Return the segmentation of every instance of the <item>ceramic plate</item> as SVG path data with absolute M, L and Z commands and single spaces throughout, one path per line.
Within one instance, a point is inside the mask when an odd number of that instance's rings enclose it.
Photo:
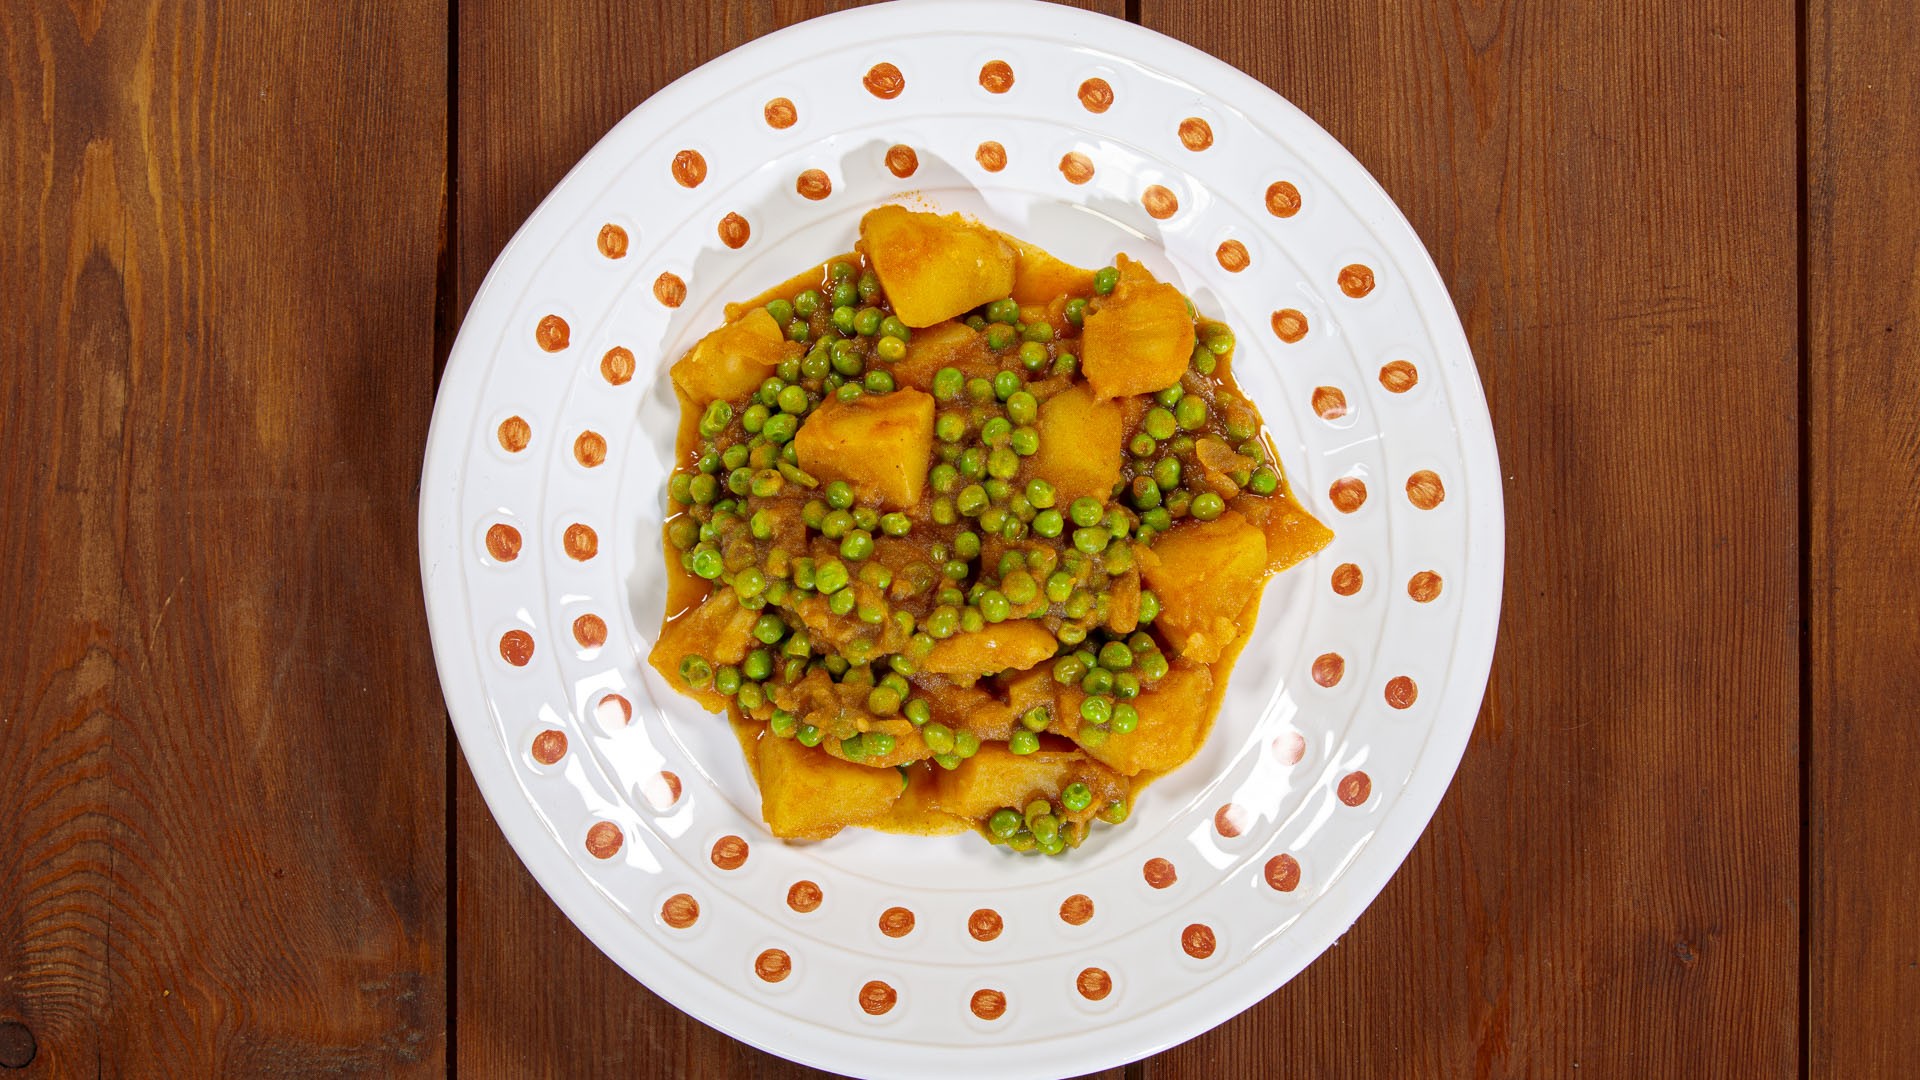
M 1202 53 L 1128 23 L 1042 3 L 953 1 L 883 5 L 813 20 L 751 43 L 682 78 L 624 118 L 553 192 L 499 257 L 466 318 L 440 388 L 422 481 L 420 533 L 432 638 L 452 719 L 482 793 L 520 857 L 570 918 L 623 967 L 682 1010 L 740 1039 L 801 1062 L 861 1075 L 1049 1077 L 1113 1066 L 1193 1037 L 1275 991 L 1348 928 L 1395 870 L 1432 814 L 1469 738 L 1493 651 L 1503 561 L 1501 491 L 1488 415 L 1467 344 L 1435 266 L 1389 198 L 1330 136 L 1263 85 Z M 645 666 L 665 598 L 660 533 L 678 412 L 665 367 L 739 300 L 851 246 L 861 213 L 888 199 L 965 212 L 1089 267 L 1132 253 L 1238 331 L 1237 377 L 1265 414 L 1295 492 L 1338 536 L 1321 555 L 1273 580 L 1211 737 L 1195 759 L 1144 792 L 1129 819 L 1062 859 L 1014 857 L 971 836 L 922 839 L 850 830 L 825 843 L 785 844 L 767 834 L 746 764 L 725 720 L 698 710 Z

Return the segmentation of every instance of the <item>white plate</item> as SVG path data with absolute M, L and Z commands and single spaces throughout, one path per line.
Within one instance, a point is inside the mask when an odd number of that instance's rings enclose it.
M 1217 1025 L 1286 982 L 1352 924 L 1404 857 L 1437 805 L 1470 733 L 1491 660 L 1502 575 L 1502 503 L 1490 423 L 1466 341 L 1434 265 L 1390 199 L 1328 134 L 1255 80 L 1195 50 L 1124 22 L 1041 3 L 934 0 L 833 14 L 765 37 L 689 74 L 630 113 L 556 188 L 497 260 L 464 323 L 440 389 L 421 488 L 421 550 L 433 641 L 451 716 L 480 789 L 518 854 L 573 921 L 624 968 L 686 1012 L 740 1039 L 807 1064 L 860 1075 L 1047 1077 L 1094 1070 L 1147 1055 Z M 850 246 L 863 210 L 900 196 L 966 212 L 1090 267 L 1133 253 L 1238 331 L 1237 377 L 1265 414 L 1297 494 L 1339 534 L 1321 555 L 1274 580 L 1210 741 L 1194 760 L 1144 793 L 1129 822 L 1062 859 L 1015 858 L 970 836 L 920 840 L 851 830 L 826 843 L 787 846 L 765 832 L 752 782 L 726 724 L 670 690 L 644 663 L 663 605 L 660 527 L 677 414 L 665 366 L 738 300 Z M 1372 291 L 1350 297 L 1340 274 L 1354 264 L 1371 269 Z M 797 882 L 817 886 L 820 904 L 804 913 L 788 903 Z M 978 911 L 995 914 L 1002 930 L 988 942 L 969 932 Z M 910 147 L 918 164 L 904 179 L 888 166 L 894 146 Z M 1282 341 L 1279 311 L 1304 317 L 1305 337 Z M 610 258 L 607 225 L 624 231 L 624 253 Z

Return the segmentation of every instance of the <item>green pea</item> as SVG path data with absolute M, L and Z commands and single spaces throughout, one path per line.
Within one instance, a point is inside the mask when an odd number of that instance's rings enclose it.
M 836 305 L 829 318 L 830 323 L 843 335 L 852 335 L 855 331 L 856 314 L 850 302 L 846 304 L 837 303 L 844 296 L 837 286 L 834 297 Z M 851 295 L 851 290 L 849 290 L 849 299 L 858 299 Z
M 867 756 L 867 747 L 864 734 L 858 734 L 842 739 L 840 746 L 841 753 L 848 761 L 861 761 Z
M 1029 481 L 1025 489 L 1025 498 L 1033 507 L 1043 509 L 1051 507 L 1056 503 L 1056 490 L 1052 484 L 1044 479 L 1037 477 Z
M 844 509 L 850 507 L 854 500 L 853 492 L 850 485 L 840 480 L 834 480 L 827 485 L 824 493 L 828 505 L 837 509 Z
M 718 552 L 710 549 L 694 551 L 691 561 L 691 570 L 698 576 L 707 580 L 717 579 L 724 571 L 724 563 Z
M 1182 471 L 1180 460 L 1172 455 L 1161 459 L 1154 466 L 1152 475 L 1155 482 L 1164 493 L 1170 491 L 1179 485 Z
M 1023 829 L 1006 839 L 1006 843 L 1010 850 L 1023 853 L 1035 850 L 1037 845 L 1031 833 Z
M 832 304 L 837 308 L 843 306 L 850 308 L 860 301 L 857 289 L 850 280 L 836 280 L 832 286 L 830 297 Z
M 769 678 L 773 670 L 773 656 L 767 649 L 756 649 L 749 652 L 742 662 L 742 673 L 745 678 L 757 681 Z
M 770 410 L 766 405 L 756 401 L 743 412 L 741 418 L 742 427 L 748 434 L 757 434 L 761 432 L 766 420 L 770 414 Z
M 904 708 L 904 714 L 910 722 L 923 729 L 923 739 L 925 726 L 929 724 L 931 717 L 931 708 L 925 698 L 914 697 L 908 700 Z
M 1054 570 L 1058 561 L 1057 553 L 1050 547 L 1037 547 L 1028 553 L 1026 560 L 1027 568 L 1035 575 L 1036 579 L 1043 578 L 1051 574 Z
M 705 658 L 697 654 L 690 654 L 682 658 L 679 668 L 682 679 L 691 687 L 699 689 L 710 685 L 714 676 L 713 669 Z
M 989 831 L 997 838 L 1005 840 L 1017 833 L 1023 823 L 1017 812 L 1009 808 L 1004 808 L 995 812 L 988 821 Z
M 693 475 L 682 472 L 676 472 L 672 477 L 669 484 L 669 498 L 675 504 L 683 506 L 691 505 L 693 501 L 691 490 Z
M 805 321 L 797 318 L 786 325 L 786 336 L 790 340 L 804 344 L 811 339 L 811 326 Z
M 1078 363 L 1076 357 L 1069 353 L 1061 353 L 1056 358 L 1052 370 L 1055 375 L 1072 375 L 1078 370 Z
M 1070 685 L 1078 682 L 1087 674 L 1087 666 L 1079 657 L 1070 654 L 1056 659 L 1052 671 L 1054 681 L 1063 685 Z
M 901 320 L 894 316 L 888 315 L 882 321 L 879 327 L 879 333 L 885 337 L 893 338 L 904 343 L 910 340 L 911 332 Z
M 856 332 L 863 336 L 872 336 L 877 333 L 884 316 L 874 307 L 864 307 L 856 313 L 854 324 Z
M 1099 817 L 1105 822 L 1116 825 L 1125 821 L 1128 816 L 1128 805 L 1122 800 L 1114 800 L 1099 812 Z
M 735 592 L 743 599 L 759 595 L 766 589 L 767 581 L 764 572 L 757 567 L 747 567 L 736 574 L 732 584 Z
M 892 687 L 877 686 L 868 693 L 866 704 L 867 711 L 878 716 L 890 716 L 898 712 L 902 703 L 900 694 Z
M 943 495 L 934 500 L 931 509 L 931 515 L 935 523 L 943 525 L 952 525 L 959 519 L 953 500 Z
M 1003 479 L 1010 479 L 1017 473 L 1019 466 L 1019 456 L 1013 450 L 1003 447 L 994 449 L 988 456 L 986 466 L 987 472 L 992 476 Z
M 1012 733 L 1008 741 L 1008 748 L 1011 753 L 1023 756 L 1032 754 L 1039 749 L 1039 743 L 1038 736 L 1033 732 L 1022 729 Z
M 1011 616 L 1011 604 L 1007 597 L 998 590 L 989 590 L 980 597 L 979 606 L 982 616 L 988 623 L 1000 623 Z
M 1098 660 L 1102 667 L 1115 672 L 1125 670 L 1132 667 L 1134 660 L 1134 652 L 1123 642 L 1113 641 L 1103 645 L 1098 654 Z
M 835 615 L 843 616 L 853 613 L 858 601 L 855 590 L 844 588 L 829 595 L 828 600 L 828 607 L 830 612 Z
M 1256 430 L 1252 415 L 1239 410 L 1229 410 L 1225 428 L 1229 438 L 1237 440 L 1251 440 Z M 1262 461 L 1265 455 L 1246 454 Z
M 1074 546 L 1080 551 L 1090 555 L 1104 551 L 1110 540 L 1110 534 L 1105 528 L 1096 526 L 1075 529 L 1073 537 Z
M 1225 508 L 1223 501 L 1219 495 L 1209 490 L 1193 498 L 1190 509 L 1192 516 L 1201 521 L 1211 521 L 1219 517 Z
M 956 747 L 955 733 L 947 725 L 937 722 L 930 722 L 923 725 L 920 732 L 922 739 L 929 749 L 936 753 L 952 753 Z
M 765 305 L 766 310 L 773 318 L 775 322 L 783 326 L 794 318 L 794 308 L 791 302 L 784 299 L 776 298 Z
M 1142 422 L 1142 430 L 1155 439 L 1164 441 L 1174 436 L 1177 426 L 1176 416 L 1166 408 L 1154 407 L 1147 412 Z
M 1158 441 L 1145 431 L 1139 431 L 1132 436 L 1128 444 L 1128 452 L 1135 458 L 1150 458 L 1158 448 Z
M 1037 513 L 1031 524 L 1033 532 L 1045 538 L 1051 539 L 1059 536 L 1063 530 L 1064 526 L 1062 515 L 1056 509 L 1046 509 Z
M 837 560 L 830 560 L 818 566 L 815 572 L 815 586 L 821 593 L 830 594 L 838 593 L 846 587 L 850 580 L 850 575 L 845 565 Z
M 1116 539 L 1105 549 L 1102 557 L 1104 568 L 1109 575 L 1123 575 L 1134 567 L 1134 559 L 1131 546 L 1122 540 Z
M 985 378 L 976 376 L 967 380 L 965 384 L 965 393 L 968 399 L 980 405 L 992 401 L 994 397 L 992 382 Z
M 751 492 L 755 497 L 768 498 L 776 496 L 784 489 L 787 480 L 775 469 L 762 469 L 754 474 L 751 484 Z
M 1010 438 L 1010 448 L 1017 456 L 1028 457 L 1037 452 L 1039 441 L 1039 435 L 1035 428 L 1024 425 L 1015 429 Z
M 1112 673 L 1103 668 L 1090 667 L 1081 680 L 1081 690 L 1088 695 L 1103 695 L 1112 692 Z M 1085 708 L 1083 703 L 1082 716 L 1086 715 Z
M 957 466 L 963 477 L 972 480 L 979 480 L 985 475 L 986 467 L 986 454 L 978 447 L 970 447 L 962 453 L 957 461 Z
M 954 554 L 960 559 L 970 561 L 978 557 L 980 553 L 981 543 L 980 536 L 970 531 L 958 533 L 954 538 L 952 545 Z
M 1089 696 L 1082 701 L 1080 708 L 1080 716 L 1085 722 L 1098 725 L 1106 724 L 1111 717 L 1112 704 L 1105 696 Z
M 980 429 L 981 441 L 990 447 L 996 448 L 1005 446 L 1012 430 L 1012 423 L 1006 417 L 993 417 L 986 421 Z
M 890 373 L 880 370 L 871 370 L 866 373 L 863 382 L 864 387 L 867 392 L 875 394 L 883 394 L 892 392 L 895 387 L 895 381 Z
M 806 747 L 817 747 L 822 740 L 823 732 L 817 726 L 810 724 L 801 724 L 795 732 L 796 741 Z
M 717 669 L 714 674 L 714 689 L 725 696 L 733 696 L 738 692 L 741 681 L 741 676 L 739 670 L 730 664 Z
M 1171 409 L 1181 400 L 1185 393 L 1183 385 L 1177 382 L 1156 393 L 1153 398 L 1162 406 Z
M 836 260 L 829 266 L 829 273 L 832 280 L 837 283 L 851 283 L 855 277 L 856 271 L 853 265 L 842 260 Z
M 1019 306 L 1011 297 L 991 302 L 985 307 L 985 314 L 988 321 L 992 323 L 1004 324 L 1011 326 L 1019 320 Z
M 1007 599 L 1015 604 L 1024 605 L 1033 601 L 1038 595 L 1039 587 L 1034 578 L 1023 569 L 1003 577 L 1001 588 Z
M 845 510 L 834 510 L 827 513 L 820 523 L 819 530 L 827 539 L 839 540 L 852 530 L 854 525 L 853 516 Z
M 710 403 L 698 426 L 701 434 L 710 438 L 715 437 L 725 431 L 733 417 L 732 407 L 728 402 L 716 400 Z
M 1204 400 L 1196 396 L 1185 396 L 1175 405 L 1175 416 L 1177 424 L 1182 430 L 1195 431 L 1204 427 L 1208 416 L 1208 409 Z
M 861 299 L 870 303 L 881 294 L 881 286 L 876 275 L 869 270 L 861 272 L 857 284 L 858 293 Z
M 1092 497 L 1082 496 L 1074 500 L 1069 509 L 1069 515 L 1075 524 L 1081 526 L 1093 526 L 1102 520 L 1104 512 L 1100 502 Z
M 951 367 L 943 367 L 935 374 L 932 385 L 933 393 L 936 398 L 943 400 L 953 400 L 959 398 L 964 388 L 965 378 L 958 369 Z
M 1045 851 L 1058 841 L 1059 831 L 1059 821 L 1051 814 L 1044 814 L 1038 816 L 1029 823 L 1029 827 L 1038 845 Z
M 840 551 L 843 558 L 856 561 L 868 558 L 873 552 L 873 541 L 871 535 L 864 530 L 854 530 L 846 535 L 841 544 Z
M 1190 355 L 1190 367 L 1198 374 L 1205 376 L 1211 375 L 1214 371 L 1218 362 L 1216 355 L 1208 349 L 1204 343 L 1198 343 Z
M 1027 340 L 1021 345 L 1019 356 L 1022 365 L 1028 370 L 1037 372 L 1045 368 L 1050 360 L 1046 346 L 1031 340 Z
M 999 534 L 1005 529 L 1011 517 L 1002 507 L 991 507 L 980 514 L 979 523 L 982 533 L 991 534 Z
M 1141 518 L 1143 528 L 1150 528 L 1158 532 L 1165 532 L 1171 525 L 1171 515 L 1165 507 L 1157 507 L 1142 513 Z
M 896 511 L 882 516 L 879 523 L 881 529 L 886 535 L 894 537 L 904 537 L 910 534 L 912 527 L 912 520 L 904 513 Z
M 1111 730 L 1116 734 L 1124 735 L 1133 732 L 1137 726 L 1139 718 L 1136 707 L 1126 702 L 1122 702 L 1113 706 L 1110 722 Z
M 970 606 L 961 611 L 961 631 L 967 633 L 978 633 L 985 627 L 986 621 L 979 608 Z
M 776 737 L 787 738 L 795 737 L 799 725 L 797 718 L 790 712 L 776 708 L 772 713 L 769 723 L 769 729 Z
M 1092 801 L 1092 794 L 1090 789 L 1085 783 L 1076 781 L 1066 786 L 1061 795 L 1062 804 L 1068 811 L 1077 813 L 1088 808 Z
M 762 434 L 769 442 L 778 445 L 787 444 L 794 436 L 799 425 L 798 421 L 793 415 L 782 413 L 769 418 L 763 427 Z
M 668 538 L 676 549 L 684 552 L 689 549 L 696 543 L 698 536 L 698 525 L 691 517 L 683 515 L 673 519 L 668 525 Z
M 1108 266 L 1097 270 L 1094 277 L 1094 289 L 1096 294 L 1102 296 L 1110 295 L 1116 286 L 1119 278 L 1118 270 L 1114 267 Z
M 1192 498 L 1191 494 L 1183 489 L 1178 489 L 1167 495 L 1165 502 L 1165 508 L 1173 517 L 1185 516 L 1189 511 Z
M 1007 504 L 1006 508 L 1011 512 L 1012 508 L 1010 501 L 1013 493 L 1011 485 L 1008 480 L 998 477 L 990 477 L 982 483 L 990 499 L 995 504 Z
M 950 412 L 941 414 L 936 421 L 935 432 L 937 438 L 946 443 L 956 443 L 962 439 L 966 432 L 966 420 L 957 413 Z
M 1156 595 L 1151 590 L 1143 590 L 1140 595 L 1140 602 L 1139 623 L 1146 624 L 1153 622 L 1159 614 L 1160 606 Z
M 907 351 L 907 347 L 905 341 L 897 337 L 886 336 L 879 339 L 875 346 L 875 353 L 884 361 L 891 363 L 897 362 L 905 358 Z
M 956 507 L 962 515 L 971 517 L 980 514 L 988 505 L 989 500 L 986 492 L 980 484 L 970 484 L 960 490 L 955 500 Z
M 1213 323 L 1207 325 L 1202 336 L 1205 348 L 1215 356 L 1223 356 L 1232 351 L 1235 345 L 1235 338 L 1230 328 L 1223 324 Z
M 703 473 L 710 474 L 718 472 L 721 466 L 721 460 L 718 452 L 709 446 L 700 454 L 696 464 L 699 471 Z
M 935 638 L 943 640 L 951 636 L 958 629 L 959 613 L 952 607 L 944 605 L 935 609 L 927 618 L 927 632 Z
M 1278 478 L 1273 470 L 1263 465 L 1254 472 L 1248 484 L 1249 489 L 1255 494 L 1264 496 L 1271 495 L 1278 489 Z
M 1051 342 L 1055 339 L 1056 334 L 1051 324 L 1043 319 L 1035 322 L 1020 324 L 1018 328 L 1021 336 L 1027 343 L 1043 344 Z
M 957 559 L 948 561 L 944 566 L 943 573 L 950 580 L 956 582 L 964 580 L 968 573 L 968 568 L 965 562 Z
M 997 373 L 992 380 L 992 386 L 995 397 L 1003 401 L 1019 390 L 1023 385 L 1019 375 L 1011 370 L 1004 370 Z

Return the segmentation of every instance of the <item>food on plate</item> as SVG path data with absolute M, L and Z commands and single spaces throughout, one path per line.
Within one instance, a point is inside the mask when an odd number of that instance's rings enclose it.
M 1010 850 L 1057 854 L 1082 844 L 1097 821 L 1122 822 L 1143 785 L 1188 760 L 1203 743 L 1268 578 L 1320 550 L 1332 535 L 1293 499 L 1257 411 L 1232 380 L 1235 335 L 1125 254 L 1090 272 L 968 219 L 881 205 L 863 217 L 857 248 L 741 306 L 670 368 L 683 415 L 665 525 L 669 607 L 650 661 L 666 680 L 708 710 L 729 712 L 760 785 L 763 817 L 777 837 L 823 839 L 850 825 L 927 834 L 973 830 Z

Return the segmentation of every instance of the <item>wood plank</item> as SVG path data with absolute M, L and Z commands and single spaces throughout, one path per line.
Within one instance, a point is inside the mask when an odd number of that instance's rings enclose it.
M 1920 507 L 1913 480 L 1920 467 L 1920 400 L 1913 391 L 1920 368 L 1920 240 L 1920 121 L 1912 102 L 1920 81 L 1920 8 L 1894 0 L 1840 3 L 1816 0 L 1806 6 L 1807 296 L 1807 445 L 1810 699 L 1808 829 L 1808 1050 L 1811 1077 L 1894 1075 L 1911 1072 L 1920 1056 L 1920 923 L 1910 909 L 1920 886 L 1920 862 L 1909 833 L 1920 816 L 1920 727 L 1920 674 L 1914 665 L 1920 632 Z
M 0 585 L 7 643 L 0 651 L 0 1052 L 11 1066 L 33 1051 L 33 1076 L 428 1075 L 445 1064 L 444 715 L 428 654 L 412 523 L 431 388 L 433 289 L 445 167 L 445 12 L 429 0 L 321 5 L 20 3 L 0 7 L 0 352 L 9 462 L 0 472 L 0 523 L 10 557 Z
M 1250 1013 L 1148 1066 L 1146 1075 L 1249 1075 L 1268 1067 L 1303 1076 L 1456 1075 L 1780 1076 L 1798 1065 L 1795 48 L 1792 4 L 1735 0 L 1672 4 L 1322 2 L 1285 5 L 1142 0 L 1143 22 L 1209 49 L 1267 81 L 1346 143 L 1404 208 L 1448 280 L 1486 382 L 1507 482 L 1508 570 L 1499 658 L 1479 727 L 1447 801 L 1408 863 L 1340 946 Z M 1911 312 L 1911 260 L 1879 292 Z M 1892 555 L 1895 516 L 1870 533 L 1870 559 Z M 1892 376 L 1893 347 L 1876 336 L 1869 370 Z M 1895 113 L 1912 67 L 1905 82 L 1872 80 Z M 1893 799 L 1895 762 L 1886 761 L 1877 803 Z M 1862 403 L 1896 393 L 1890 381 L 1860 387 Z M 1894 476 L 1901 461 L 1881 459 L 1875 475 Z M 1903 462 L 1914 458 L 1909 408 Z M 1886 165 L 1912 161 L 1888 145 Z
M 795 21 L 854 5 L 836 0 L 726 0 L 695 9 L 586 0 L 534 7 L 508 0 L 468 0 L 459 5 L 458 116 L 459 293 L 463 312 L 495 256 L 551 187 L 611 126 L 647 96 L 720 53 Z M 796 1077 L 822 1075 L 739 1044 L 678 1012 L 626 975 L 573 927 L 526 872 L 498 830 L 462 761 L 457 798 L 456 1009 L 457 1067 L 467 1076 Z M 1083 0 L 1078 4 L 1121 15 L 1122 0 Z

